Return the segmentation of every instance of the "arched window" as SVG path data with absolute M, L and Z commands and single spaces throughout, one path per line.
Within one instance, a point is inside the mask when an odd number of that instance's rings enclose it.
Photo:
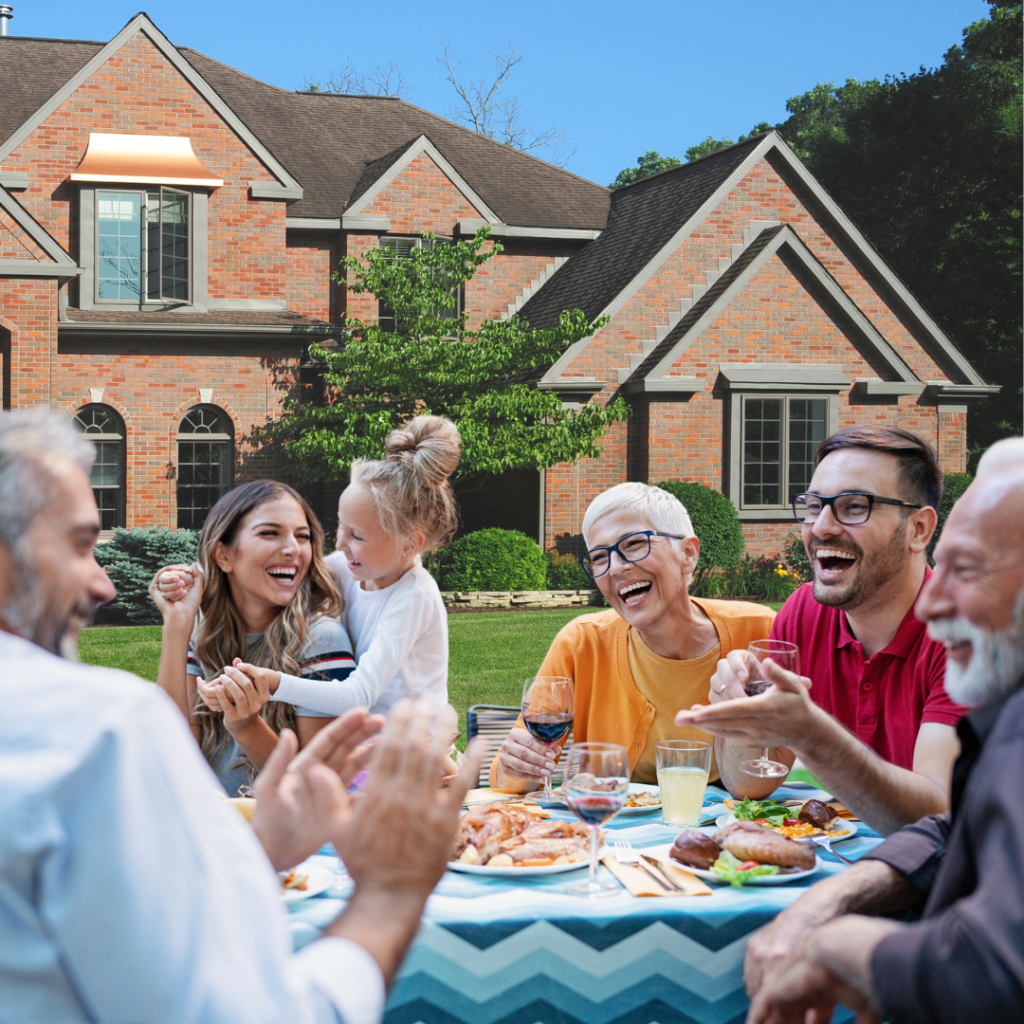
M 75 424 L 96 447 L 97 455 L 91 473 L 91 482 L 96 503 L 100 513 L 100 528 L 105 531 L 124 526 L 125 522 L 125 422 L 114 409 L 102 404 L 91 404 L 82 408 L 75 417 Z
M 201 405 L 190 409 L 179 425 L 178 435 L 177 512 L 177 524 L 179 528 L 200 530 L 210 510 L 219 498 L 231 488 L 234 453 L 233 425 L 231 419 L 221 410 L 209 405 Z

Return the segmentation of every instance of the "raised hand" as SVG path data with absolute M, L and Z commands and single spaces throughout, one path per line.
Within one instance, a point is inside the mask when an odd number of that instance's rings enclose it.
M 204 575 L 197 562 L 190 565 L 175 565 L 164 567 L 156 573 L 148 589 L 150 594 L 166 622 L 169 618 L 179 616 L 195 616 L 199 609 L 204 587 Z
M 291 730 L 283 730 L 274 749 L 254 783 L 257 805 L 252 824 L 274 867 L 286 871 L 315 852 L 327 841 L 330 821 L 319 813 L 308 774 L 312 766 L 323 766 L 338 775 L 342 791 L 338 801 L 338 816 L 344 819 L 351 812 L 344 791 L 361 765 L 360 746 L 383 727 L 384 719 L 378 715 L 370 716 L 363 707 L 351 710 L 326 727 L 297 755 L 297 740 Z

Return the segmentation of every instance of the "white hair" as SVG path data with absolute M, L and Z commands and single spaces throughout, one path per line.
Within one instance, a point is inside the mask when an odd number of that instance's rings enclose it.
M 95 458 L 95 448 L 75 426 L 70 418 L 44 407 L 0 413 L 0 542 L 11 551 L 16 550 L 32 520 L 54 497 L 55 479 L 44 467 L 54 462 L 68 460 L 78 465 L 89 475 Z
M 582 531 L 586 545 L 590 547 L 589 535 L 595 524 L 606 515 L 623 510 L 633 512 L 646 525 L 656 530 L 678 535 L 685 539 L 695 536 L 687 509 L 675 496 L 663 489 L 638 482 L 629 482 L 614 486 L 598 495 L 589 506 L 583 520 Z
M 1024 464 L 1024 437 L 1015 436 L 1001 439 L 989 447 L 982 455 L 977 468 L 977 478 L 1016 465 Z

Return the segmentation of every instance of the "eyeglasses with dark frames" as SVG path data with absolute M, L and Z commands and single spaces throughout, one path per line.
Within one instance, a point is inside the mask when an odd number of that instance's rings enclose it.
M 629 534 L 623 537 L 614 545 L 595 547 L 579 557 L 578 561 L 589 576 L 596 579 L 604 575 L 610 569 L 612 552 L 617 552 L 622 560 L 630 563 L 641 561 L 650 554 L 651 544 L 651 537 L 663 537 L 682 540 L 687 539 L 683 536 L 648 530 Z
M 860 525 L 867 522 L 875 504 L 880 504 L 919 509 L 925 506 L 898 499 L 857 492 L 846 492 L 830 497 L 808 492 L 795 495 L 792 499 L 793 514 L 799 523 L 814 522 L 826 507 L 831 507 L 834 518 L 842 525 Z

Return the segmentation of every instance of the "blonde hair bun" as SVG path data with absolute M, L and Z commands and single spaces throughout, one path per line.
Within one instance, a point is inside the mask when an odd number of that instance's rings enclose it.
M 441 488 L 457 467 L 461 457 L 461 438 L 458 430 L 450 420 L 442 417 L 425 415 L 415 417 L 402 428 L 392 432 L 385 442 L 385 452 L 388 461 L 400 464 L 405 470 L 411 470 L 420 486 L 426 488 Z

